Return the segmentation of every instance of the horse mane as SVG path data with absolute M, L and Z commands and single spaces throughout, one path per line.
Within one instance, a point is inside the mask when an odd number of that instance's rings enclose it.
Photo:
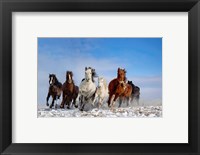
M 103 78 L 104 89 L 105 88 L 107 87 L 107 83 L 105 79 Z
M 55 74 L 53 74 L 55 78 L 55 85 L 59 87 L 62 87 L 62 83 L 59 82 Z
M 100 77 L 99 76 L 99 80 L 103 80 L 104 89 L 105 88 L 107 87 L 107 83 L 105 79 L 106 78 Z
M 59 83 L 59 82 L 56 76 L 54 76 L 55 78 L 55 82 L 56 84 Z
M 94 69 L 92 71 L 92 81 L 95 82 L 94 77 L 97 77 L 97 75 Z

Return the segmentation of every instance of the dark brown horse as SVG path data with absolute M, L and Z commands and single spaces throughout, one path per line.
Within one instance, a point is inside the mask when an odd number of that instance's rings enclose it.
M 132 93 L 130 98 L 132 103 L 133 102 L 134 98 L 139 106 L 140 91 L 140 88 L 139 87 L 134 85 L 132 81 L 128 81 L 128 85 L 129 83 L 132 87 Z
M 66 80 L 62 87 L 63 93 L 63 97 L 62 102 L 60 106 L 60 108 L 64 108 L 64 104 L 66 104 L 68 109 L 70 109 L 71 102 L 73 101 L 73 104 L 77 109 L 78 105 L 76 105 L 76 100 L 78 96 L 79 90 L 78 86 L 75 85 L 73 79 L 73 73 L 71 71 L 67 71 L 66 76 Z
M 108 87 L 109 93 L 108 106 L 113 108 L 115 104 L 115 102 L 118 98 L 119 97 L 121 101 L 123 98 L 127 98 L 131 95 L 132 89 L 132 87 L 128 84 L 126 82 L 126 71 L 127 70 L 118 68 L 117 76 L 118 77 L 114 79 L 109 83 Z M 121 106 L 121 102 L 120 105 L 118 106 Z
M 55 100 L 56 102 L 55 108 L 57 108 L 57 99 L 59 99 L 61 95 L 62 91 L 62 84 L 57 80 L 59 79 L 57 79 L 55 74 L 49 74 L 49 87 L 48 94 L 46 100 L 46 105 L 49 106 L 48 99 L 49 101 L 50 96 L 52 96 L 52 102 L 50 106 L 51 109 L 54 105 Z

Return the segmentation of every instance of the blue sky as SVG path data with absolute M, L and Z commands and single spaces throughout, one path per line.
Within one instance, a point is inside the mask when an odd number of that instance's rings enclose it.
M 59 80 L 63 83 L 65 80 L 65 72 L 69 70 L 73 71 L 76 85 L 79 85 L 82 78 L 84 78 L 84 68 L 90 66 L 96 69 L 97 74 L 102 77 L 105 77 L 108 82 L 116 77 L 118 67 L 125 68 L 127 71 L 127 76 L 128 80 L 132 80 L 134 84 L 138 85 L 141 89 L 141 97 L 149 100 L 158 99 L 162 99 L 162 38 L 38 38 L 38 102 L 41 104 L 45 104 L 45 100 L 48 89 L 48 74 L 52 73 L 56 74 Z

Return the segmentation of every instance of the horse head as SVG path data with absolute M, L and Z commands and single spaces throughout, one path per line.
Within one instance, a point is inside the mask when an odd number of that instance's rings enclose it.
M 69 83 L 73 83 L 73 72 L 71 71 L 67 71 L 66 74 L 66 81 Z
M 56 81 L 56 75 L 54 74 L 49 74 L 49 83 L 50 85 L 54 85 Z
M 128 85 L 129 83 L 134 89 L 135 86 L 132 81 L 128 81 Z
M 125 81 L 126 77 L 126 70 L 124 69 L 118 68 L 117 77 L 119 81 Z
M 94 83 L 94 77 L 97 77 L 97 75 L 95 71 L 96 70 L 90 67 L 85 67 L 85 79 L 88 81 L 92 80 Z

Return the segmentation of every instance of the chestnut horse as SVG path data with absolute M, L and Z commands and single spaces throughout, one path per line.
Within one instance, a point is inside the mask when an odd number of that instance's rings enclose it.
M 114 79 L 109 83 L 108 87 L 109 93 L 108 106 L 112 108 L 114 108 L 115 103 L 119 96 L 120 100 L 120 102 L 119 106 L 121 106 L 121 102 L 123 98 L 127 98 L 131 96 L 132 90 L 132 89 L 131 85 L 127 84 L 126 81 L 126 71 L 127 70 L 123 69 L 118 68 L 117 76 L 118 77 Z
M 59 79 L 57 79 L 55 74 L 49 74 L 49 87 L 48 94 L 46 100 L 46 105 L 49 106 L 49 105 L 48 101 L 51 95 L 53 99 L 52 98 L 52 103 L 51 103 L 50 107 L 51 109 L 54 105 L 54 101 L 56 101 L 55 109 L 56 107 L 57 109 L 57 99 L 59 99 L 61 95 L 62 91 L 62 84 L 57 80 Z
M 78 96 L 79 90 L 78 86 L 75 85 L 73 79 L 73 73 L 71 71 L 67 71 L 66 74 L 66 80 L 62 87 L 63 92 L 63 96 L 62 103 L 61 102 L 60 108 L 64 108 L 64 104 L 66 104 L 68 109 L 70 109 L 71 102 L 73 101 L 73 104 L 77 109 L 78 105 L 76 105 L 76 100 Z

